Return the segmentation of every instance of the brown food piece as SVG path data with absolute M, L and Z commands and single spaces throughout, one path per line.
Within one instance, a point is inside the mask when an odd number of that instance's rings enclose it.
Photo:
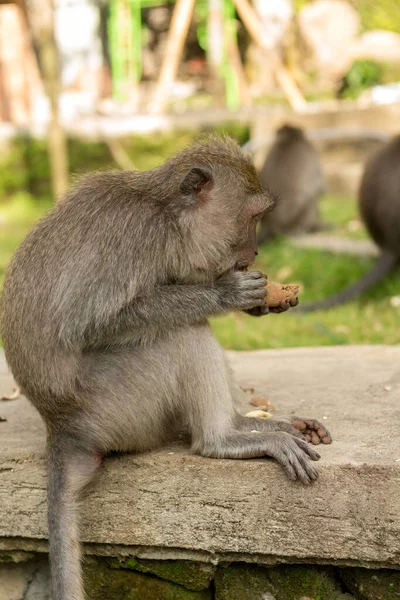
M 257 407 L 262 410 L 264 410 L 270 412 L 275 411 L 275 408 L 270 402 L 267 398 L 260 396 L 253 396 L 251 400 L 250 399 L 250 404 Z
M 18 399 L 21 394 L 21 390 L 19 387 L 15 387 L 10 395 L 7 395 L 0 397 L 0 401 L 11 401 L 17 399 Z
M 251 386 L 240 386 L 240 389 L 244 392 L 248 392 L 253 393 L 255 392 L 255 388 Z
M 286 303 L 293 307 L 298 305 L 298 298 L 299 286 L 294 284 L 281 284 L 277 282 L 271 282 L 273 281 L 267 283 L 266 290 L 267 290 L 266 301 L 267 305 L 271 308 L 280 307 L 280 306 L 284 307 Z

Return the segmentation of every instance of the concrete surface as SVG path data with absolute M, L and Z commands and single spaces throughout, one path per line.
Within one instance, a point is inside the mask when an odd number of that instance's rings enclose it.
M 314 233 L 292 238 L 293 243 L 299 247 L 314 249 L 330 252 L 337 254 L 345 254 L 363 257 L 377 257 L 380 251 L 376 245 L 371 240 L 353 240 L 333 235 L 335 234 L 325 233 Z
M 113 457 L 106 460 L 98 480 L 83 504 L 82 539 L 87 542 L 86 551 L 100 555 L 133 554 L 149 558 L 193 558 L 205 561 L 240 560 L 263 563 L 286 562 L 326 563 L 400 568 L 400 347 L 368 346 L 342 346 L 228 354 L 240 384 L 255 386 L 257 394 L 266 395 L 277 408 L 277 414 L 295 414 L 323 419 L 334 437 L 333 445 L 321 447 L 320 480 L 308 488 L 287 480 L 279 466 L 270 460 L 215 460 L 190 455 L 186 447 L 179 444 L 150 453 Z M 24 398 L 0 404 L 0 415 L 8 420 L 0 423 L 0 550 L 46 550 L 45 446 L 44 427 L 35 411 Z M 0 359 L 0 395 L 10 392 L 13 384 L 4 361 Z M 241 408 L 246 412 L 252 408 L 249 404 L 250 394 L 245 394 Z

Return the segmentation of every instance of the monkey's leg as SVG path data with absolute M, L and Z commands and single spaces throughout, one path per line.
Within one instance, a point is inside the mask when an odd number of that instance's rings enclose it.
M 280 419 L 276 419 L 245 417 L 237 414 L 236 421 L 238 429 L 245 431 L 260 431 L 264 432 L 271 431 L 284 431 L 294 436 L 312 443 L 312 444 L 317 445 L 321 443 L 326 444 L 330 444 L 332 440 L 331 436 L 322 423 L 314 419 L 295 417 Z
M 187 367 L 185 372 L 184 397 L 186 404 L 186 415 L 190 427 L 193 451 L 202 455 L 215 458 L 230 458 L 241 459 L 268 456 L 275 458 L 283 467 L 289 478 L 299 479 L 305 484 L 309 484 L 319 476 L 311 460 L 319 460 L 319 455 L 306 442 L 283 431 L 265 432 L 243 432 L 234 427 L 236 418 L 230 373 L 222 350 L 208 328 L 204 327 L 192 332 L 185 344 Z
M 49 544 L 52 580 L 52 596 L 54 600 L 84 600 L 84 593 L 82 581 L 81 562 L 78 528 L 78 501 L 83 490 L 93 477 L 101 463 L 101 458 L 93 452 L 77 449 L 73 439 L 69 440 L 57 438 L 53 440 L 50 433 L 48 444 L 48 516 Z

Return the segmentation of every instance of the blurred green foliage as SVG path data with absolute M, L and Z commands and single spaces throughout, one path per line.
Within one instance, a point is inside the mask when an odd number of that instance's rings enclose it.
M 46 144 L 45 140 L 40 140 L 29 138 L 17 138 L 9 144 L 9 149 L 0 153 L 0 206 L 6 201 L 7 197 L 18 192 L 27 192 L 38 197 L 50 197 L 51 190 L 50 179 L 50 170 Z M 158 133 L 150 136 L 135 135 L 121 139 L 121 143 L 132 161 L 134 167 L 140 170 L 153 168 L 162 162 L 168 157 L 187 146 L 197 137 L 208 130 L 201 132 Z M 102 142 L 92 142 L 70 139 L 68 143 L 69 165 L 72 180 L 80 174 L 96 170 L 108 168 L 117 168 L 107 145 Z M 238 139 L 240 144 L 244 144 L 249 138 L 249 130 L 247 126 L 235 123 L 228 123 L 209 130 L 220 133 L 227 133 Z
M 354 62 L 342 80 L 342 84 L 338 95 L 343 98 L 352 99 L 356 98 L 362 91 L 377 85 L 394 82 L 400 80 L 400 70 L 399 66 L 391 63 L 377 62 L 367 59 L 359 59 Z
M 400 33 L 400 4 L 399 0 L 349 0 L 349 3 L 359 12 L 361 20 L 361 27 L 363 31 L 367 31 L 375 29 L 383 29 Z M 294 0 L 294 4 L 296 11 L 301 10 L 305 5 L 310 4 L 312 0 Z
M 340 97 L 347 98 L 356 98 L 362 90 L 369 88 L 382 83 L 382 79 L 383 69 L 382 65 L 373 61 L 365 59 L 361 59 L 355 61 L 347 73 L 343 78 L 341 88 L 339 93 Z
M 350 2 L 359 13 L 361 18 L 361 22 L 362 30 L 367 31 L 375 29 L 382 29 L 400 33 L 400 4 L 399 0 L 352 0 Z
M 376 288 L 350 304 L 329 311 L 305 315 L 288 313 L 257 319 L 238 313 L 212 320 L 212 326 L 224 348 L 239 349 L 357 343 L 400 343 L 399 321 L 400 309 L 390 300 L 394 296 L 400 296 L 400 277 L 398 271 Z M 49 170 L 45 142 L 19 139 L 0 158 L 0 284 L 10 258 L 31 227 L 51 205 Z M 300 295 L 303 302 L 325 297 L 356 280 L 372 265 L 374 259 L 334 254 L 297 247 L 292 240 L 280 239 L 260 249 L 256 266 L 268 274 L 271 280 L 300 283 L 304 289 Z M 180 132 L 147 136 L 132 136 L 122 142 L 136 168 L 149 169 L 163 162 L 166 158 L 191 142 L 199 133 Z M 321 212 L 324 220 L 335 224 L 333 234 L 345 237 L 366 238 L 366 233 L 359 221 L 357 205 L 354 199 L 327 195 L 321 202 Z M 101 143 L 70 141 L 69 148 L 72 175 L 101 168 L 115 167 L 107 146 Z M 248 138 L 248 129 L 240 125 L 218 127 L 219 131 L 234 134 L 243 144 Z

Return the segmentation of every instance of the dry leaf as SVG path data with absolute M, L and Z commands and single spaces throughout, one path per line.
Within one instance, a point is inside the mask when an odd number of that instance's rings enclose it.
M 254 393 L 255 392 L 255 388 L 251 386 L 240 386 L 240 389 L 244 392 Z

